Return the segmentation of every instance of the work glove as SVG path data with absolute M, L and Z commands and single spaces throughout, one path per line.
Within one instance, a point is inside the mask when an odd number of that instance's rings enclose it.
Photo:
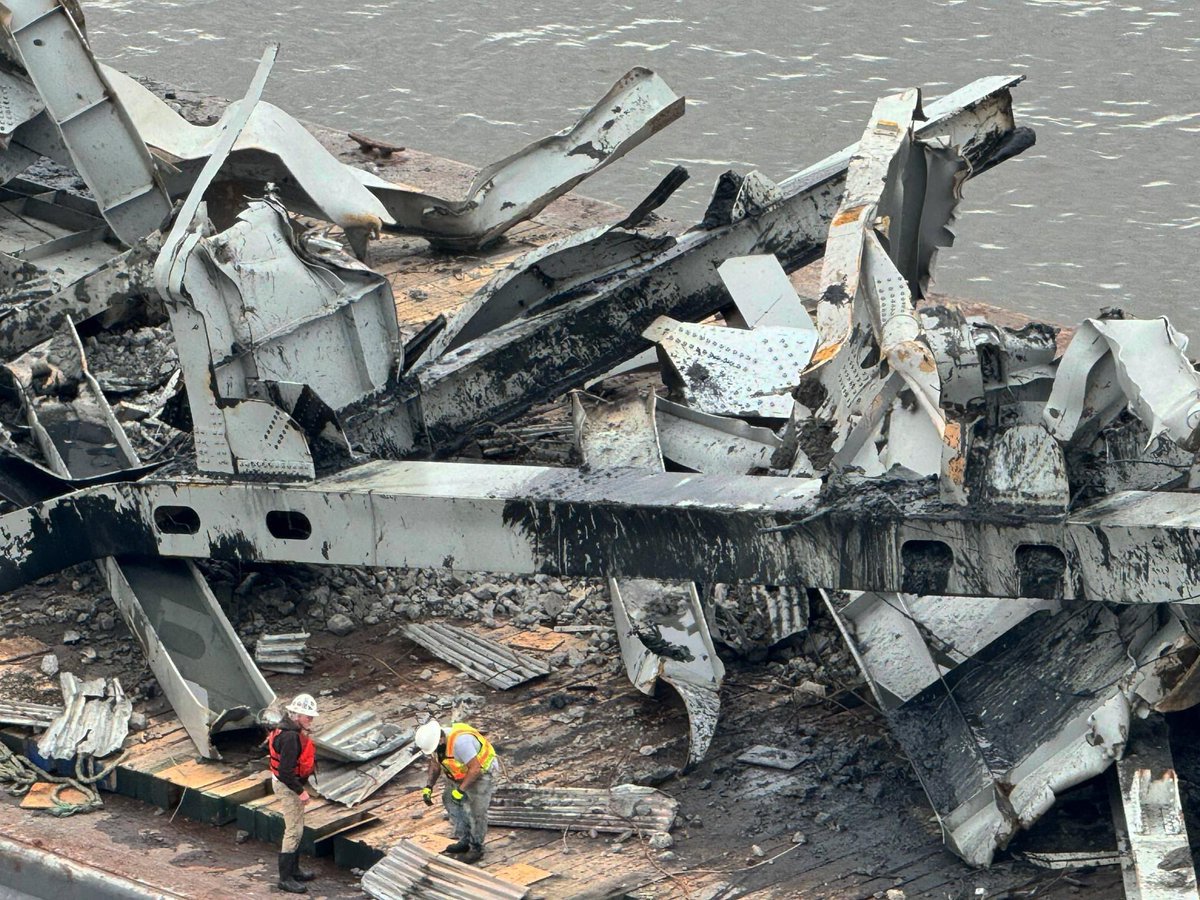
M 454 801 L 460 803 L 464 801 L 466 795 L 462 792 L 455 788 L 451 792 L 451 796 Z
M 432 791 L 432 787 L 425 787 L 422 792 L 422 798 L 426 806 L 433 806 Z

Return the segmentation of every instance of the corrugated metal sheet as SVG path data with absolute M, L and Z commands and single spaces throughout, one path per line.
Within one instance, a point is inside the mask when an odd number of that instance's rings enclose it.
M 489 812 L 489 822 L 494 825 L 514 827 L 618 833 L 631 829 L 647 832 L 666 832 L 673 826 L 679 807 L 678 801 L 655 789 L 636 785 L 619 785 L 607 790 L 578 788 L 549 788 L 526 785 L 504 785 L 496 788 Z
M 294 674 L 304 674 L 308 665 L 305 657 L 307 640 L 310 636 L 309 632 L 262 635 L 255 645 L 255 661 L 262 670 Z
M 424 624 L 413 623 L 404 628 L 405 636 L 424 647 L 436 656 L 454 665 L 470 676 L 498 690 L 506 690 L 530 680 L 547 675 L 551 669 L 547 663 L 498 643 L 478 636 L 464 629 L 440 623 Z
M 412 743 L 388 755 L 361 764 L 338 764 L 322 765 L 313 780 L 318 794 L 325 799 L 351 807 L 367 799 L 402 771 L 423 755 Z
M 318 755 L 325 758 L 346 762 L 365 762 L 396 750 L 413 740 L 413 729 L 383 722 L 374 711 L 360 711 L 350 714 L 347 718 L 324 725 L 311 737 L 317 747 Z
M 65 710 L 61 707 L 16 701 L 0 700 L 0 723 L 42 729 L 48 728 Z
M 387 855 L 362 876 L 361 889 L 376 900 L 521 900 L 528 895 L 528 888 L 502 880 L 483 871 L 445 856 L 433 854 L 406 838 L 389 850 Z
M 769 588 L 756 586 L 758 595 L 762 600 L 771 624 L 772 642 L 777 643 L 793 635 L 805 632 L 808 628 L 810 611 L 807 592 L 805 589 L 788 586 Z
M 78 755 L 104 757 L 120 749 L 127 735 L 132 703 L 126 697 L 118 679 L 107 680 L 100 678 L 82 682 L 70 672 L 62 672 L 60 677 L 64 698 L 65 710 L 50 726 L 38 742 L 38 752 L 46 759 L 71 759 Z

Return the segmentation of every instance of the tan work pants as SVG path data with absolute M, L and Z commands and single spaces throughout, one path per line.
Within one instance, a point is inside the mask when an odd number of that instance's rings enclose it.
M 297 851 L 301 840 L 304 824 L 304 806 L 298 795 L 276 778 L 272 777 L 272 788 L 276 796 L 280 798 L 280 804 L 284 819 L 285 828 L 281 848 L 281 853 L 291 853 Z

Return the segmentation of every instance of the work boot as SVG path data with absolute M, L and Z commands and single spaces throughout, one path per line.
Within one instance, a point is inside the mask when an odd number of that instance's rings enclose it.
M 459 857 L 459 860 L 464 863 L 473 863 L 479 861 L 482 857 L 484 853 L 483 848 L 481 844 L 471 844 L 468 850 Z
M 299 851 L 291 855 L 293 860 L 292 867 L 292 874 L 295 880 L 299 882 L 311 882 L 316 878 L 316 874 L 312 872 L 300 868 L 300 858 Z
M 278 857 L 279 880 L 277 885 L 281 891 L 289 893 L 300 894 L 307 893 L 308 889 L 305 885 L 295 880 L 293 872 L 296 862 L 296 852 L 286 853 L 281 852 Z
M 466 839 L 461 839 L 448 846 L 441 852 L 445 855 L 454 855 L 468 852 L 472 846 Z

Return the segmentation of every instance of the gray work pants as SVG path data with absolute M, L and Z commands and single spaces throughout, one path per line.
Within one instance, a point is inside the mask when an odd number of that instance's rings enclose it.
M 443 791 L 443 803 L 448 813 L 456 840 L 465 840 L 474 845 L 482 847 L 487 831 L 488 810 L 494 789 L 493 771 L 495 766 L 494 761 L 492 768 L 482 774 L 471 786 L 462 802 L 455 801 L 450 794 L 457 784 L 449 780 Z

